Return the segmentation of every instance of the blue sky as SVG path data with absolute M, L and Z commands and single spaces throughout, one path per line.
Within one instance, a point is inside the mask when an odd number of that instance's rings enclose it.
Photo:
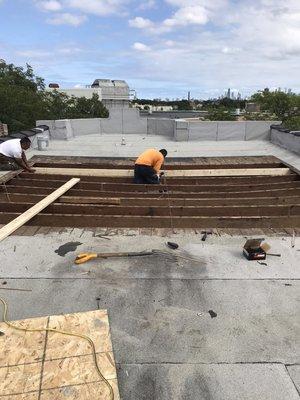
M 294 0 L 87 0 L 0 0 L 0 57 L 19 66 L 29 62 L 38 74 L 45 78 L 47 83 L 56 82 L 65 87 L 90 84 L 96 78 L 125 79 L 132 89 L 136 89 L 139 97 L 183 98 L 190 89 L 193 97 L 206 98 L 218 96 L 230 87 L 246 95 L 265 87 L 292 88 L 296 93 L 300 91 L 299 67 L 300 55 L 300 0 Z

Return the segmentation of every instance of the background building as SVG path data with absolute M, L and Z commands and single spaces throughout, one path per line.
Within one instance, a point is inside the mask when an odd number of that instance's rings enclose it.
M 70 96 L 92 98 L 93 94 L 97 94 L 99 98 L 108 109 L 115 108 L 129 108 L 130 96 L 131 92 L 129 87 L 125 80 L 96 79 L 92 85 L 81 88 L 61 88 L 56 84 L 50 84 L 48 90 L 56 90 L 62 93 L 64 93 Z

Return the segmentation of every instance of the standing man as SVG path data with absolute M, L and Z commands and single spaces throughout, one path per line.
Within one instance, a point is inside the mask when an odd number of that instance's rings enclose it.
M 160 177 L 159 172 L 166 156 L 167 156 L 167 152 L 165 149 L 157 150 L 153 149 L 149 149 L 142 153 L 138 158 L 135 163 L 134 174 L 134 183 L 139 184 L 159 184 Z
M 13 139 L 0 143 L 0 170 L 5 171 L 23 169 L 27 172 L 34 172 L 36 171 L 29 166 L 25 153 L 25 150 L 29 149 L 31 145 L 31 141 L 28 137 L 24 137 L 21 139 Z

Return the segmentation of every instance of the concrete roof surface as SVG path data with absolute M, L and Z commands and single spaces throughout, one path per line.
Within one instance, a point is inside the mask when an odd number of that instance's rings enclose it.
M 268 257 L 264 264 L 244 259 L 241 252 L 246 238 L 242 236 L 209 236 L 205 242 L 201 242 L 201 235 L 180 233 L 171 237 L 137 235 L 135 230 L 123 230 L 123 234 L 99 229 L 99 236 L 89 229 L 63 229 L 60 234 L 52 232 L 30 236 L 11 236 L 0 243 L 0 288 L 23 288 L 32 290 L 27 292 L 0 290 L 0 295 L 8 301 L 10 319 L 22 319 L 38 316 L 86 311 L 97 309 L 108 309 L 115 357 L 117 363 L 120 392 L 123 400 L 299 400 L 300 382 L 300 328 L 299 317 L 300 283 L 300 238 L 296 236 L 294 248 L 289 236 L 265 238 L 274 253 L 281 253 L 281 257 Z M 168 148 L 170 156 L 221 156 L 274 155 L 300 169 L 300 157 L 268 142 L 176 142 L 160 137 L 125 136 L 126 146 L 121 146 L 121 135 L 91 135 L 68 141 L 51 141 L 49 150 L 44 152 L 33 150 L 30 154 L 82 156 L 135 156 L 147 147 Z M 77 252 L 140 251 L 153 248 L 168 251 L 172 255 L 130 259 L 108 259 L 75 266 L 74 261 Z M 179 243 L 179 250 L 173 252 L 164 245 L 168 239 Z M 65 255 L 59 255 L 57 251 L 63 244 L 68 251 Z

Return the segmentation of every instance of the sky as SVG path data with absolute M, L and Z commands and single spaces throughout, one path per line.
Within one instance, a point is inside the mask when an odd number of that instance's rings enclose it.
M 186 98 L 189 90 L 193 98 L 213 98 L 223 94 L 229 87 L 247 96 L 256 91 L 265 88 L 290 88 L 295 92 L 300 92 L 300 0 L 110 0 L 0 0 L 0 58 L 17 65 L 32 64 L 36 73 L 44 78 L 46 83 L 55 82 L 66 88 L 89 85 L 97 78 L 125 79 L 140 98 Z

